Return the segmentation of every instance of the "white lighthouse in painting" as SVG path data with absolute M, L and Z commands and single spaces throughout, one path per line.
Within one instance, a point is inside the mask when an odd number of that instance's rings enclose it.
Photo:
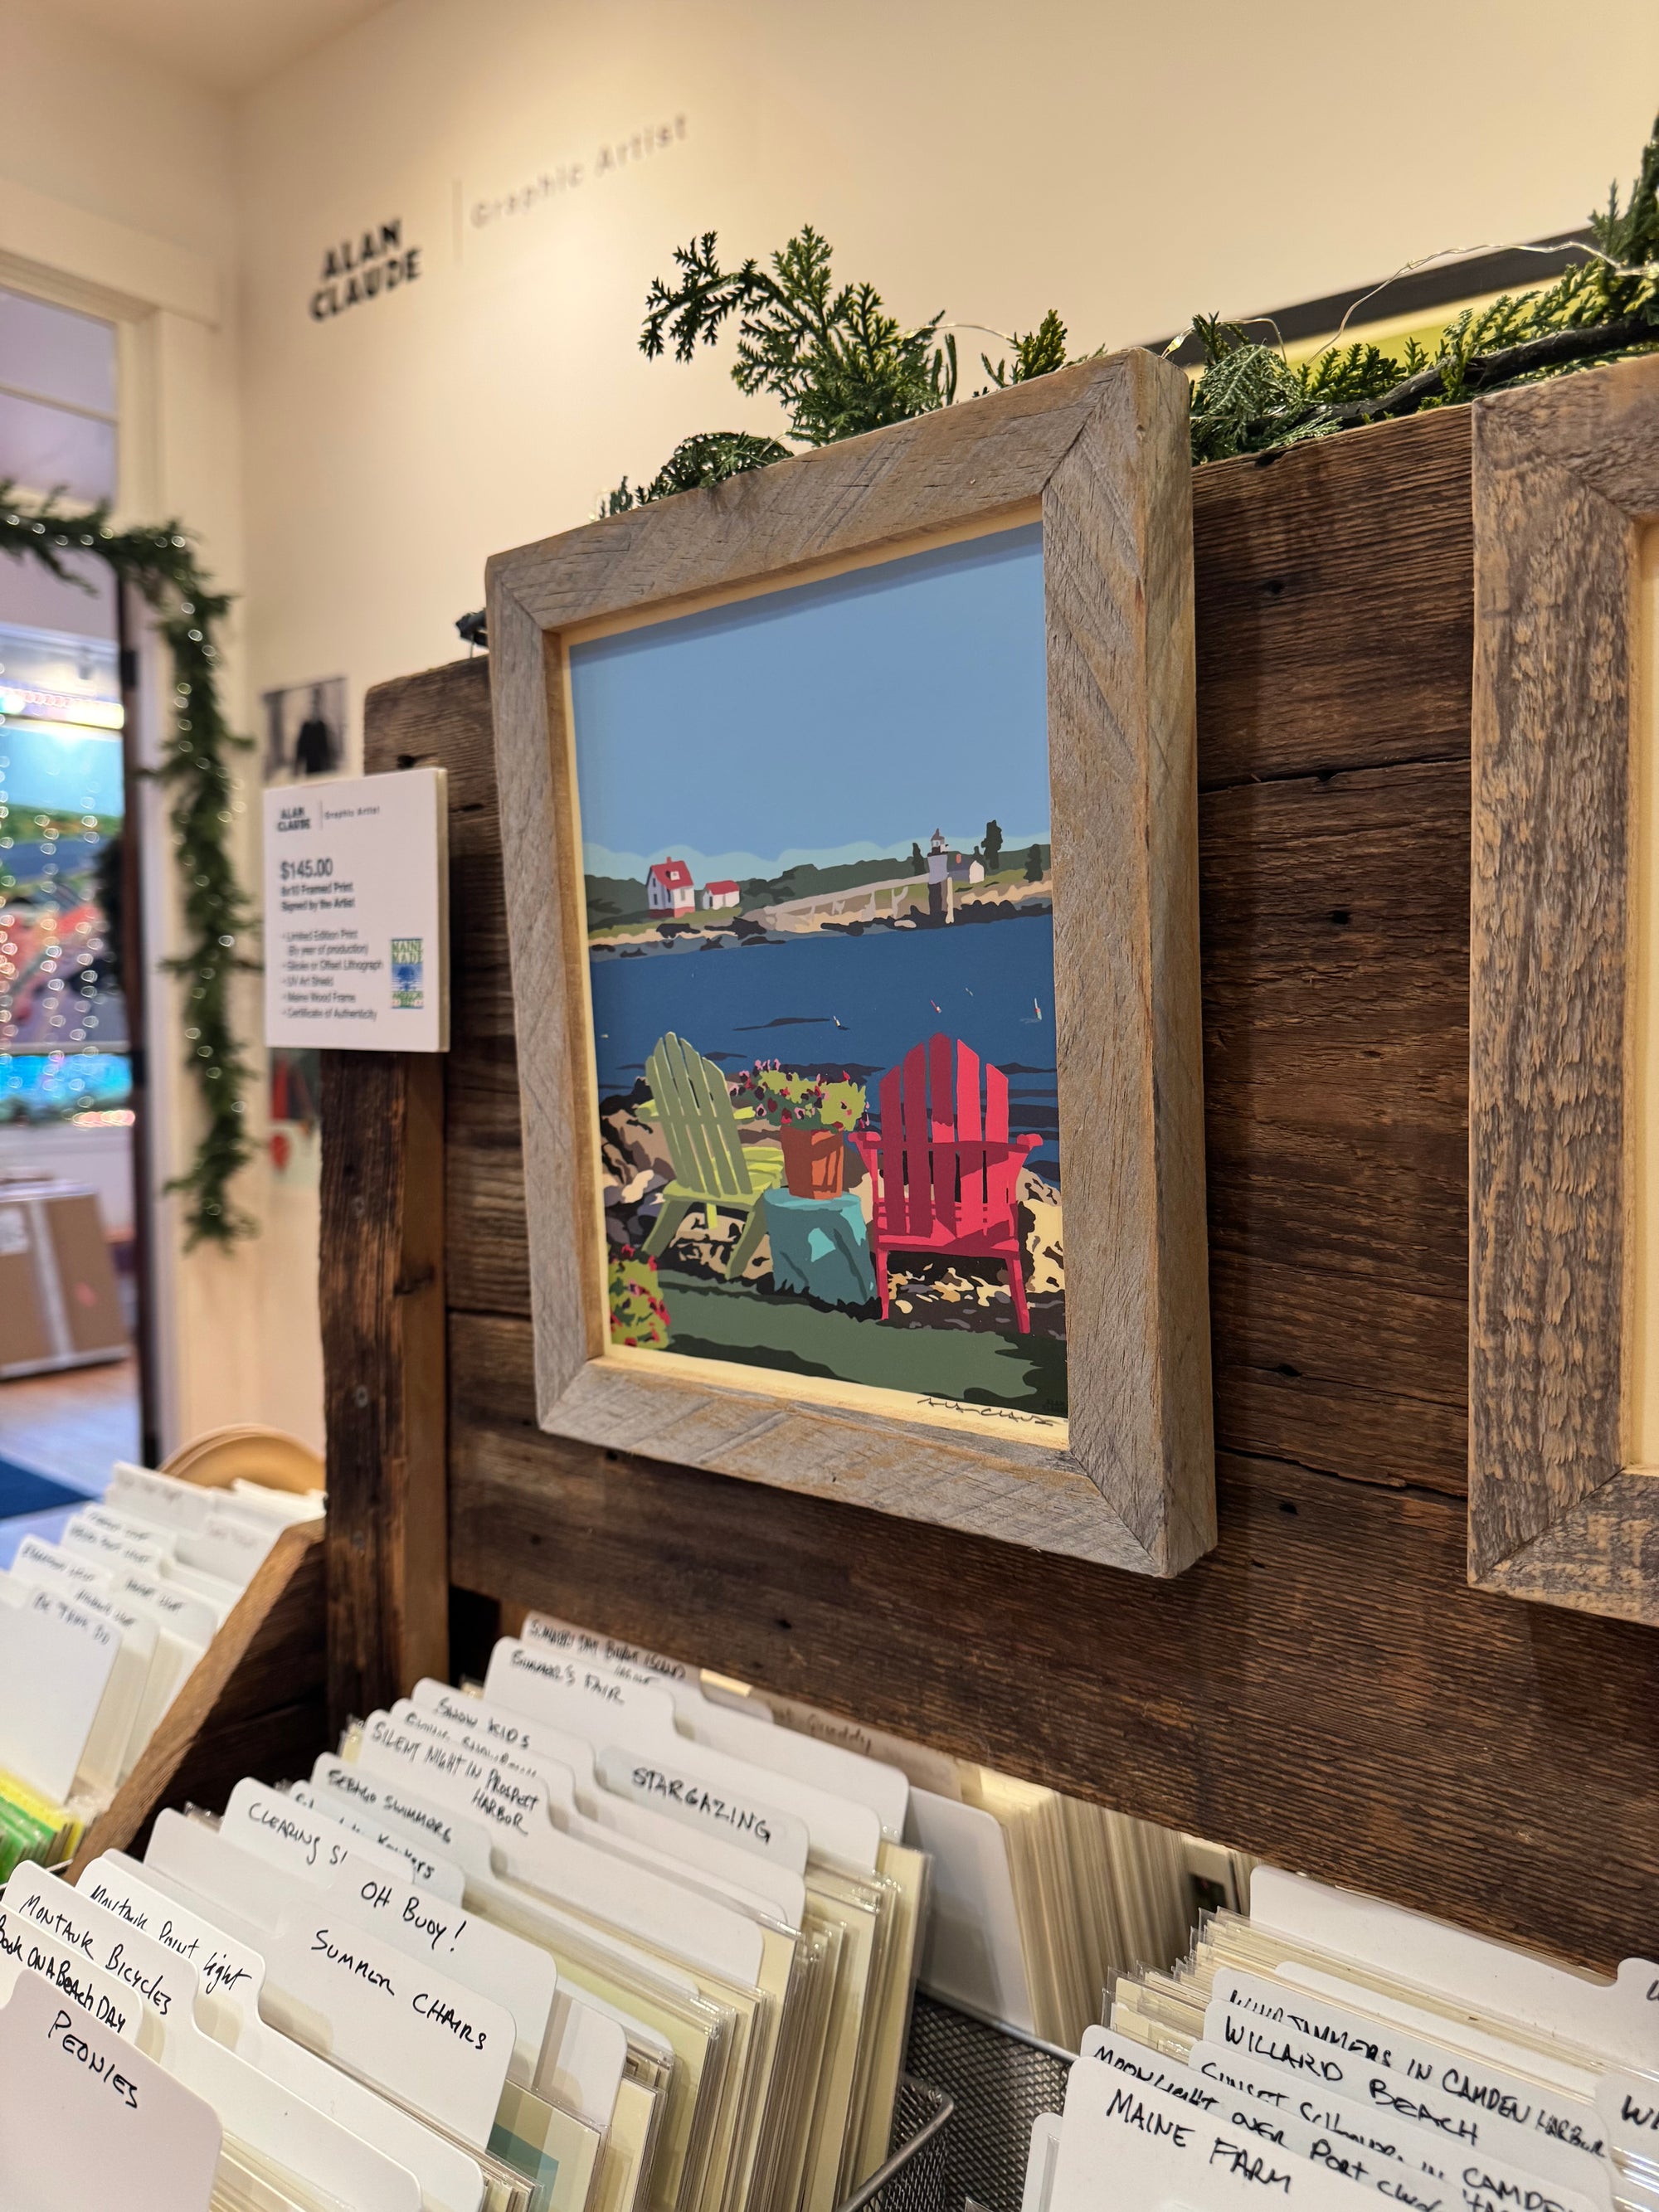
M 937 926 L 950 924 L 953 920 L 953 888 L 950 873 L 950 854 L 941 830 L 936 827 L 930 842 L 928 857 L 928 911 L 930 922 Z

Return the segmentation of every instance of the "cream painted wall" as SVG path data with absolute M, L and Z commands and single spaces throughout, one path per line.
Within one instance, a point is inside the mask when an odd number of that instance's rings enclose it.
M 0 36 L 8 112 L 15 125 L 0 138 L 0 276 L 115 319 L 122 325 L 123 506 L 135 520 L 177 514 L 189 523 L 216 579 L 233 591 L 243 588 L 242 459 L 236 320 L 234 115 L 230 104 L 76 23 L 48 0 L 0 0 Z M 222 1421 L 264 1418 L 320 1435 L 319 1355 L 306 1265 L 292 1259 L 290 1212 L 270 1191 L 263 1163 L 246 1177 L 240 1201 L 264 1220 L 265 1236 L 231 1255 L 183 1252 L 176 1200 L 162 1200 L 159 1287 L 167 1310 L 163 1419 L 173 1441 Z M 156 1039 L 156 1097 L 165 1124 L 160 1181 L 187 1164 L 194 1137 L 191 1100 L 177 1070 L 179 1017 Z M 150 884 L 168 927 L 170 868 L 160 793 L 143 801 Z M 228 679 L 233 708 L 244 719 L 248 707 L 239 609 L 228 642 Z M 301 1198 L 298 1243 L 315 1249 L 315 1194 Z M 251 816 L 241 823 L 244 867 L 256 860 Z M 157 1000 L 171 1000 L 177 986 L 159 974 L 151 981 Z M 258 1022 L 252 991 L 242 1007 L 245 1030 Z M 297 1313 L 283 1304 L 298 1285 Z
M 1024 327 L 1054 303 L 1082 344 L 1131 343 L 1179 328 L 1194 310 L 1256 310 L 1375 276 L 1436 248 L 1527 239 L 1579 221 L 1615 173 L 1628 178 L 1659 92 L 1659 14 L 1648 0 L 1612 0 L 1589 56 L 1558 0 L 1510 0 L 1457 10 L 1408 0 L 1382 18 L 1291 0 L 1147 9 L 1115 1 L 844 1 L 832 11 L 750 0 L 400 0 L 252 95 L 242 114 L 251 643 L 258 685 L 343 671 L 353 689 L 453 655 L 453 617 L 477 603 L 489 553 L 583 520 L 602 486 L 651 471 L 686 431 L 769 422 L 710 356 L 693 369 L 645 362 L 635 349 L 643 291 L 678 241 L 712 225 L 730 252 L 767 251 L 808 217 L 834 240 L 845 274 L 872 276 L 899 313 Z M 307 311 L 328 242 L 394 216 L 422 252 L 419 282 L 320 325 Z M 469 210 L 573 161 L 586 166 L 582 184 L 478 230 Z M 599 149 L 682 116 L 685 136 L 645 161 L 597 174 Z

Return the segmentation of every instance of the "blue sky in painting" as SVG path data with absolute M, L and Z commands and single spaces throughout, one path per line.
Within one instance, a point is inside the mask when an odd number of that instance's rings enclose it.
M 768 874 L 795 860 L 833 861 L 900 853 L 940 827 L 954 847 L 970 848 L 994 817 L 1011 848 L 1048 840 L 1048 805 L 1041 526 L 1034 524 L 590 642 L 572 650 L 571 674 L 585 868 L 592 874 L 635 876 L 669 853 L 689 860 L 696 877 Z

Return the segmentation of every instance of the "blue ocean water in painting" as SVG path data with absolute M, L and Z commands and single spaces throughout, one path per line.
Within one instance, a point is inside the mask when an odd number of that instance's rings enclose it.
M 849 1074 L 867 1085 L 872 1114 L 878 1078 L 937 1030 L 963 1040 L 1009 1077 L 1012 1132 L 1041 1133 L 1044 1142 L 1030 1164 L 1048 1182 L 1060 1183 L 1054 1042 L 1052 917 L 1044 915 L 942 928 L 803 934 L 781 943 L 669 952 L 602 952 L 590 959 L 599 1092 L 602 1100 L 630 1093 L 659 1036 L 672 1029 L 731 1075 L 757 1059 L 780 1059 L 787 1066 Z

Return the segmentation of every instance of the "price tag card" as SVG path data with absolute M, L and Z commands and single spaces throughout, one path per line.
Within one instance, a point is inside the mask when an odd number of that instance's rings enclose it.
M 271 787 L 264 793 L 265 1041 L 270 1046 L 421 1051 L 447 1051 L 449 1041 L 446 770 L 427 768 L 376 776 Z

